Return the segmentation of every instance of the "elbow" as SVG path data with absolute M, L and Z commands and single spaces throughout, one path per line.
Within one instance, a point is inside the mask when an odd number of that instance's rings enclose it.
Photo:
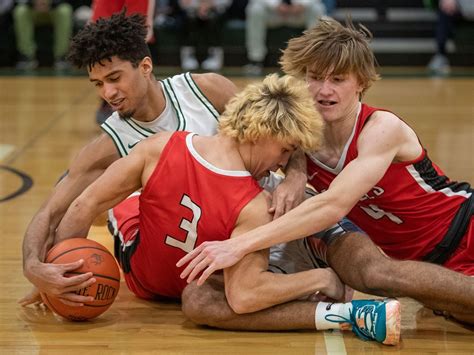
M 72 208 L 79 211 L 92 207 L 92 199 L 85 196 L 80 195 L 72 202 L 71 207 Z M 91 205 L 91 206 L 87 206 L 90 205 Z
M 82 194 L 73 201 L 71 205 L 67 211 L 65 216 L 75 221 L 79 221 L 82 223 L 89 222 L 89 220 L 91 224 L 98 211 L 98 202 L 93 197 Z
M 259 300 L 255 292 L 252 291 L 252 288 L 232 287 L 226 287 L 225 290 L 227 301 L 231 309 L 237 314 L 242 314 L 251 313 L 259 310 L 258 306 Z

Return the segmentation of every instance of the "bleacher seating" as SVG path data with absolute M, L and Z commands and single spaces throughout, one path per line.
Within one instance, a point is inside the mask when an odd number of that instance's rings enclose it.
M 436 21 L 436 13 L 432 10 L 424 8 L 422 0 L 368 0 L 359 2 L 351 0 L 338 0 L 338 7 L 334 15 L 335 19 L 344 22 L 349 15 L 353 22 L 363 24 L 375 35 L 372 43 L 379 65 L 402 66 L 425 66 L 436 50 L 436 45 L 434 37 L 434 29 Z M 465 66 L 474 66 L 474 23 L 465 23 L 456 25 L 456 34 L 455 39 L 448 42 L 448 51 L 452 65 Z M 246 64 L 245 39 L 245 23 L 241 20 L 229 20 L 224 29 L 225 66 L 239 66 Z M 268 30 L 267 43 L 269 51 L 265 62 L 266 66 L 277 66 L 281 48 L 284 48 L 288 39 L 301 33 L 304 29 L 282 28 Z M 177 42 L 172 39 L 173 33 L 162 32 L 157 34 L 157 43 L 154 49 L 159 59 L 159 63 L 166 65 L 177 65 L 178 55 Z
M 374 34 L 373 46 L 379 65 L 425 66 L 436 49 L 434 37 L 434 28 L 436 21 L 436 15 L 434 11 L 423 7 L 423 0 L 368 0 L 364 1 L 338 0 L 338 7 L 333 16 L 340 21 L 344 21 L 349 15 L 354 23 L 362 23 Z M 447 48 L 451 64 L 455 66 L 474 66 L 474 22 L 458 23 L 455 30 L 456 35 L 454 39 L 448 42 Z M 240 19 L 232 19 L 226 23 L 222 37 L 225 54 L 225 66 L 240 66 L 246 64 L 245 35 L 245 22 Z M 155 61 L 158 65 L 179 66 L 179 44 L 176 29 L 168 30 L 160 28 L 155 31 L 156 43 L 151 46 Z M 304 29 L 282 28 L 268 30 L 267 43 L 269 51 L 265 62 L 265 66 L 277 66 L 280 55 L 280 49 L 285 47 L 289 38 L 299 35 Z M 0 49 L 1 53 L 0 66 L 14 66 L 15 53 L 13 35 L 11 26 L 5 30 L 0 31 Z M 52 42 L 52 33 L 47 29 L 40 28 L 37 35 L 40 43 L 50 43 L 38 53 L 40 64 L 47 65 L 52 61 L 50 46 Z

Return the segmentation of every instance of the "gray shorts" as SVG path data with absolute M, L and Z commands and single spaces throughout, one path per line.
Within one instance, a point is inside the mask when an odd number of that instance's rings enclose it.
M 322 267 L 328 267 L 326 252 L 327 254 L 327 248 L 333 241 L 347 233 L 354 232 L 359 232 L 363 233 L 362 230 L 346 218 L 345 218 L 330 228 L 305 238 L 286 243 L 275 245 L 270 248 L 269 271 L 277 273 L 294 273 Z M 259 181 L 260 185 L 271 194 L 284 178 L 278 174 L 272 173 L 267 177 Z M 316 193 L 313 189 L 306 188 L 306 199 L 313 197 Z
M 286 243 L 275 245 L 270 248 L 269 266 L 268 270 L 277 273 L 294 273 L 328 266 L 326 253 L 328 246 L 336 239 L 350 232 L 362 232 L 357 226 L 345 218 L 333 226 L 326 230 L 305 238 Z

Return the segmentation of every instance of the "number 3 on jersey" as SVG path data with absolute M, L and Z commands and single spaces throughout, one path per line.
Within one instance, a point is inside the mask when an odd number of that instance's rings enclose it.
M 180 224 L 180 228 L 186 231 L 186 237 L 184 242 L 177 239 L 169 235 L 166 236 L 165 242 L 166 244 L 180 249 L 188 253 L 194 249 L 197 239 L 197 226 L 199 221 L 201 217 L 201 208 L 191 200 L 189 196 L 183 194 L 180 204 L 183 206 L 188 208 L 192 211 L 193 215 L 192 222 L 184 218 L 182 219 Z

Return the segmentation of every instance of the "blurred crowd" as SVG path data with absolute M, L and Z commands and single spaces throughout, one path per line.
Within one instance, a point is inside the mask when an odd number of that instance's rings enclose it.
M 243 69 L 245 75 L 261 75 L 267 51 L 266 44 L 267 29 L 281 27 L 307 28 L 315 24 L 318 18 L 332 15 L 336 7 L 336 0 L 113 0 L 0 0 L 0 25 L 9 18 L 13 22 L 17 54 L 16 69 L 21 70 L 34 70 L 38 65 L 36 53 L 35 28 L 39 25 L 50 24 L 53 32 L 54 69 L 59 70 L 69 69 L 69 65 L 65 59 L 73 29 L 100 18 L 109 16 L 126 8 L 128 13 L 141 13 L 146 16 L 149 29 L 146 40 L 152 44 L 156 39 L 153 30 L 162 30 L 173 31 L 177 36 L 180 48 L 180 62 L 182 70 L 191 71 L 200 69 L 207 71 L 220 71 L 224 62 L 224 51 L 221 37 L 226 22 L 234 19 L 245 20 L 245 44 L 247 56 L 247 63 Z M 437 45 L 437 51 L 427 66 L 433 73 L 449 74 L 450 67 L 446 47 L 447 39 L 452 35 L 454 22 L 459 18 L 472 16 L 474 4 L 474 0 L 424 0 L 425 5 L 439 13 L 434 35 Z M 198 52 L 206 54 L 200 61 Z

